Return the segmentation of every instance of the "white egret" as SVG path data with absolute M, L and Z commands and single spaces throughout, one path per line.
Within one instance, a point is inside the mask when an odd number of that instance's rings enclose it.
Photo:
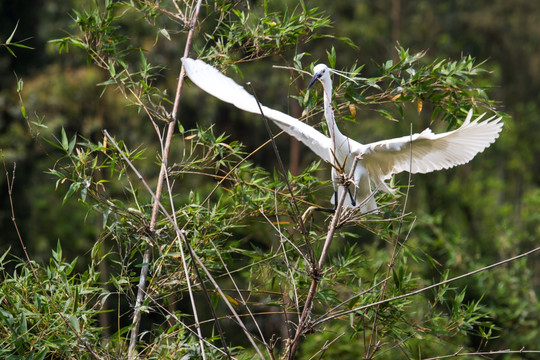
M 265 116 L 271 119 L 280 128 L 303 143 L 325 161 L 332 165 L 332 179 L 335 192 L 334 203 L 343 187 L 339 186 L 341 174 L 347 174 L 351 172 L 355 156 L 359 159 L 353 172 L 354 195 L 348 196 L 344 205 L 351 207 L 360 206 L 362 211 L 374 210 L 377 206 L 372 194 L 372 184 L 378 189 L 392 193 L 393 191 L 386 182 L 394 174 L 405 171 L 413 173 L 425 173 L 448 168 L 467 163 L 495 141 L 502 129 L 501 117 L 494 116 L 482 122 L 483 114 L 472 121 L 472 110 L 470 110 L 462 126 L 455 130 L 435 135 L 429 128 L 418 134 L 408 135 L 400 138 L 385 140 L 365 145 L 343 135 L 339 130 L 335 121 L 331 101 L 332 85 L 329 68 L 322 63 L 314 67 L 314 75 L 309 88 L 318 80 L 322 82 L 324 93 L 324 113 L 330 137 L 326 136 L 312 127 L 282 112 L 263 106 L 262 110 Z M 208 93 L 245 111 L 260 114 L 260 110 L 256 99 L 238 84 L 201 60 L 182 58 L 187 75 L 195 84 Z

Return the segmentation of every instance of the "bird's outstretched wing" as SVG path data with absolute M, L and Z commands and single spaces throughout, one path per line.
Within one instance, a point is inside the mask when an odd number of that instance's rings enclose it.
M 193 83 L 206 92 L 223 101 L 231 104 L 242 110 L 253 113 L 260 114 L 260 110 L 254 96 L 250 94 L 241 86 L 231 79 L 222 74 L 218 70 L 202 61 L 189 58 L 182 58 L 186 73 Z M 282 112 L 261 105 L 264 115 L 272 120 L 283 130 L 303 143 L 326 162 L 332 162 L 331 150 L 332 146 L 331 139 L 308 125 Z
M 380 184 L 394 174 L 405 171 L 413 173 L 425 173 L 448 168 L 467 163 L 496 140 L 502 128 L 501 117 L 492 117 L 485 121 L 479 122 L 485 114 L 483 114 L 471 122 L 472 110 L 470 110 L 462 126 L 453 131 L 435 134 L 428 128 L 421 133 L 394 139 L 386 140 L 365 145 L 363 156 L 364 164 L 370 174 L 371 178 L 376 184 Z

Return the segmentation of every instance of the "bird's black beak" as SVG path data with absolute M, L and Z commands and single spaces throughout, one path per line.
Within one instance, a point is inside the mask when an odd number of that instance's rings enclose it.
M 321 73 L 315 73 L 313 77 L 309 84 L 307 89 L 309 90 L 316 82 L 321 77 Z

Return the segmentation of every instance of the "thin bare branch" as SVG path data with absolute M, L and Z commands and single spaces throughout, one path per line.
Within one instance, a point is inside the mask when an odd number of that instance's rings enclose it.
M 226 263 L 223 259 L 219 251 L 212 240 L 210 241 L 216 252 L 217 256 L 218 256 L 225 271 L 232 283 L 236 291 L 248 313 L 251 319 L 255 325 L 259 334 L 260 338 L 268 353 L 271 358 L 272 356 L 270 346 L 264 338 L 264 335 L 260 327 L 246 301 L 231 273 L 230 273 Z
M 197 308 L 193 293 L 191 282 L 191 276 L 190 276 L 183 245 L 180 238 L 177 238 L 178 242 L 178 246 L 180 250 L 181 258 L 187 285 L 188 289 L 188 293 L 192 309 L 198 336 L 200 342 L 201 348 L 201 352 L 203 359 L 207 358 L 205 352 L 204 354 L 203 340 Z M 172 187 L 169 181 L 169 176 L 166 176 L 167 188 L 169 195 L 171 209 L 171 213 L 175 216 L 173 216 L 174 222 L 176 227 L 178 227 L 176 212 L 174 209 L 174 197 L 172 193 Z M 220 330 L 220 334 L 226 355 L 231 359 L 231 355 L 228 349 L 227 344 L 221 331 Z M 213 309 L 210 303 L 211 310 Z M 202 279 L 200 279 L 200 280 L 202 284 Z M 218 329 L 220 329 L 218 324 Z
M 435 284 L 404 294 L 365 305 L 348 310 L 333 314 L 313 322 L 312 326 L 314 327 L 329 320 L 372 307 L 392 302 L 401 299 L 416 295 L 437 287 L 465 278 L 484 271 L 497 267 L 528 256 L 540 251 L 540 247 L 538 247 L 518 255 L 492 264 L 481 268 Z
M 484 357 L 492 355 L 515 354 L 540 354 L 540 350 L 528 350 L 522 349 L 520 350 L 502 350 L 479 352 L 461 352 L 459 351 L 453 354 L 438 356 L 429 358 L 425 358 L 422 360 L 434 360 L 452 358 L 456 357 L 473 356 L 480 356 Z
M 203 270 L 211 283 L 218 292 L 240 326 L 248 339 L 261 359 L 264 359 L 264 357 L 258 348 L 252 336 L 245 326 L 229 301 L 213 277 L 200 258 L 191 248 L 185 237 L 185 232 L 178 227 L 171 216 L 161 202 L 158 202 L 159 209 L 174 228 L 177 236 L 189 249 L 192 257 L 195 261 Z M 106 130 L 103 131 L 111 143 L 130 167 L 136 175 L 151 196 L 156 202 L 157 198 L 148 183 L 144 179 L 138 170 L 119 147 L 116 142 Z
M 320 353 L 320 355 L 316 358 L 319 359 L 323 359 L 323 357 L 324 353 L 328 350 L 330 346 L 342 337 L 346 333 L 342 333 L 337 336 L 337 337 L 330 341 L 326 341 L 322 348 L 309 359 L 310 360 L 315 359 L 316 356 Z
M 284 239 L 289 242 L 289 244 L 299 252 L 301 256 L 303 256 L 307 264 L 307 260 L 304 256 L 303 252 L 300 251 L 293 242 L 289 240 L 286 236 L 283 235 L 280 224 L 279 219 L 279 215 L 277 209 L 277 192 L 274 197 L 274 204 L 276 212 L 276 222 L 277 226 L 276 230 L 277 230 L 280 236 L 280 247 L 283 252 L 283 257 L 286 263 L 287 271 L 289 279 L 289 283 L 292 284 L 294 295 L 294 301 L 297 313 L 300 313 L 299 298 L 297 289 L 297 285 L 294 277 L 293 270 L 290 264 L 285 246 Z M 266 217 L 264 213 L 262 214 Z
M 324 317 L 333 312 L 344 305 L 349 303 L 352 300 L 359 297 L 371 292 L 390 278 L 391 277 L 387 277 L 375 284 L 369 288 L 363 291 L 348 298 L 326 312 L 326 313 L 319 317 L 319 319 Z
M 387 268 L 386 279 L 390 279 L 390 274 L 394 266 L 397 255 L 407 240 L 413 225 L 414 225 L 414 220 L 409 232 L 402 243 L 400 245 L 400 238 L 404 220 L 408 198 L 412 180 L 413 145 L 412 136 L 413 135 L 412 128 L 412 122 L 410 128 L 409 164 L 408 181 L 406 193 L 401 215 L 398 224 L 398 229 L 394 243 L 393 251 Z M 367 359 L 371 359 L 379 347 L 372 347 L 373 343 L 377 341 L 377 324 L 379 309 L 379 305 L 375 308 L 369 341 L 365 358 Z M 387 280 L 384 280 L 380 294 L 379 301 L 382 300 L 385 294 L 387 285 Z
M 154 305 L 164 311 L 168 315 L 172 318 L 178 323 L 182 325 L 183 329 L 187 330 L 195 337 L 200 338 L 198 332 L 192 329 L 192 324 L 191 326 L 185 323 L 173 313 L 171 312 L 156 300 L 152 298 L 150 298 Z M 216 346 L 209 341 L 202 337 L 200 339 L 209 347 L 225 355 L 229 355 L 229 358 L 236 359 L 235 357 Z M 198 323 L 203 325 L 204 321 Z M 208 320 L 208 322 L 215 320 Z
M 162 162 L 156 188 L 156 195 L 150 222 L 150 232 L 153 233 L 158 216 L 158 211 L 161 204 L 161 197 L 165 174 L 167 173 L 168 161 L 172 139 L 176 125 L 179 106 L 184 80 L 185 71 L 182 65 L 178 81 L 178 84 L 172 114 L 172 120 L 168 126 L 166 139 L 164 148 L 162 152 Z M 134 306 L 134 314 L 130 336 L 130 343 L 128 349 L 128 359 L 133 359 L 137 356 L 135 348 L 137 343 L 141 314 L 141 306 L 144 300 L 146 285 L 146 279 L 148 272 L 152 248 L 150 245 L 143 254 L 142 266 L 140 274 L 136 302 Z M 195 27 L 202 1 L 198 0 L 191 20 L 190 29 L 188 34 L 184 52 L 184 56 L 188 56 L 194 34 Z M 201 353 L 205 359 L 204 343 L 200 339 Z M 199 338 L 203 338 L 199 328 L 198 328 Z
M 288 178 L 287 172 L 284 167 L 272 132 L 268 120 L 264 114 L 262 107 L 251 83 L 248 83 L 252 90 L 255 99 L 259 108 L 260 113 L 263 119 L 264 124 L 270 139 L 274 153 L 278 162 L 279 168 L 282 173 L 287 186 L 289 192 L 291 196 L 291 204 L 296 221 L 304 238 L 304 241 L 309 259 L 311 264 L 315 264 L 315 256 L 313 248 L 310 243 L 308 234 L 306 230 L 302 216 L 299 210 L 298 203 L 295 196 Z
M 220 323 L 215 309 L 213 305 L 208 291 L 201 275 L 196 265 L 192 267 L 195 273 L 200 282 L 200 286 L 202 287 L 202 292 L 206 300 L 214 321 L 217 330 L 228 359 L 233 359 L 228 348 L 226 339 Z M 195 254 L 189 243 L 184 233 L 179 233 L 183 236 L 177 238 L 180 243 L 181 247 L 183 243 L 187 248 L 193 260 Z
M 267 221 L 276 231 L 280 237 L 280 239 L 282 243 L 285 241 L 289 243 L 292 247 L 299 255 L 303 257 L 304 261 L 308 262 L 309 264 L 309 259 L 305 256 L 304 252 L 297 246 L 287 237 L 280 231 L 282 230 L 275 225 L 274 225 L 264 212 L 261 208 L 260 212 Z M 278 226 L 279 225 L 279 221 L 277 221 Z M 277 212 L 276 215 L 277 217 Z
M 220 295 L 231 312 L 239 325 L 246 335 L 248 339 L 257 353 L 261 359 L 265 359 L 263 355 L 255 342 L 253 337 L 248 330 L 224 293 L 210 273 L 204 264 L 191 248 L 188 243 L 184 236 L 184 232 L 177 229 L 178 233 L 191 251 L 191 255 L 203 270 L 208 278 Z

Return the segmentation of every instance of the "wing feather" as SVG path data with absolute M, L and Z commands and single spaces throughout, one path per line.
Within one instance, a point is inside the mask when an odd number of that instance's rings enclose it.
M 372 143 L 365 146 L 363 157 L 365 165 L 373 181 L 378 184 L 389 178 L 394 174 L 405 171 L 413 173 L 425 173 L 448 168 L 467 163 L 486 148 L 490 146 L 498 137 L 503 125 L 500 118 L 494 116 L 480 123 L 485 113 L 471 122 L 472 110 L 471 110 L 462 126 L 456 130 L 435 135 L 429 128 L 418 134 Z
M 260 115 L 260 110 L 254 96 L 250 94 L 241 86 L 231 79 L 222 74 L 218 70 L 202 61 L 189 58 L 182 58 L 183 63 L 187 74 L 193 83 L 206 92 L 223 101 L 231 104 L 242 110 Z M 332 161 L 331 151 L 332 145 L 331 139 L 310 126 L 282 112 L 261 105 L 264 115 L 272 120 L 278 126 L 283 130 L 303 143 L 324 160 L 328 162 Z

